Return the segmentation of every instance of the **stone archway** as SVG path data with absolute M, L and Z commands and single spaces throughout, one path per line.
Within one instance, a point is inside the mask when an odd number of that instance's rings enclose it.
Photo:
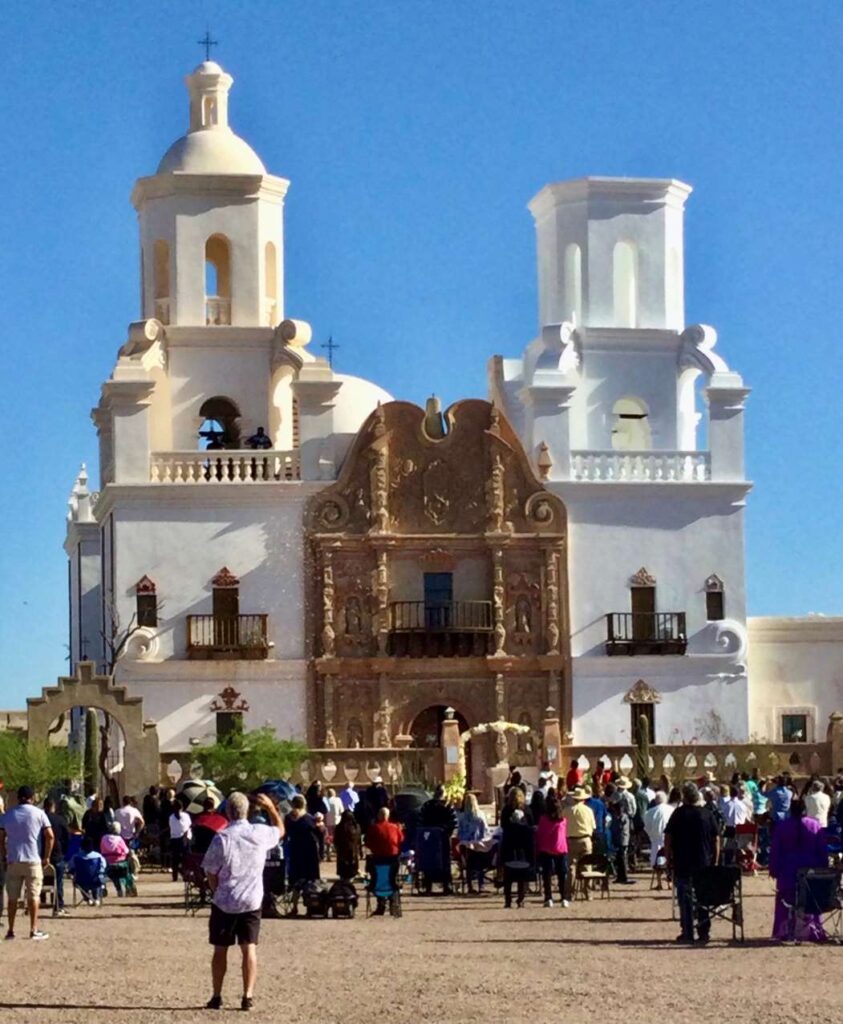
M 55 686 L 43 688 L 41 697 L 27 698 L 28 739 L 30 743 L 46 742 L 51 724 L 59 715 L 77 706 L 98 708 L 108 713 L 122 729 L 126 744 L 123 776 L 125 793 L 141 796 L 145 788 L 159 781 L 159 747 L 155 723 L 144 722 L 142 698 L 129 695 L 125 686 L 115 686 L 111 676 L 96 674 L 94 662 L 79 662 L 75 676 L 59 677 Z

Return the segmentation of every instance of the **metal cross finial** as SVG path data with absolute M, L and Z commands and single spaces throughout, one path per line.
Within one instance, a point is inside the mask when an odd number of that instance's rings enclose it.
M 333 353 L 342 346 L 333 342 L 332 336 L 330 336 L 327 342 L 322 344 L 320 348 L 326 349 L 328 353 L 328 358 L 329 366 L 333 367 Z
M 216 40 L 211 39 L 209 30 L 207 28 L 205 36 L 202 40 L 197 41 L 197 44 L 205 47 L 205 60 L 210 61 L 210 55 L 211 47 L 218 45 Z

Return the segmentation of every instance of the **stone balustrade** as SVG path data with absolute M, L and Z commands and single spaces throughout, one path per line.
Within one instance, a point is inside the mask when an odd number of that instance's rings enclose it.
M 368 787 L 376 778 L 381 777 L 387 786 L 400 790 L 402 785 L 419 784 L 432 788 L 443 776 L 441 748 L 351 748 L 347 749 L 325 748 L 312 751 L 294 775 L 295 780 L 307 785 L 316 780 L 340 790 L 349 781 L 360 787 Z
M 206 296 L 206 325 L 231 325 L 231 298 L 214 296 Z
M 297 450 L 225 450 L 154 452 L 150 460 L 150 479 L 151 483 L 236 484 L 294 481 L 300 480 L 299 454 Z
M 636 451 L 580 450 L 571 452 L 571 479 L 577 481 L 614 483 L 621 482 L 705 482 L 711 479 L 710 453 L 703 451 Z

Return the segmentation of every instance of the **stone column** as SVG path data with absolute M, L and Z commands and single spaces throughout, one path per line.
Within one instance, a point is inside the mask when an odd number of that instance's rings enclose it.
M 829 775 L 835 773 L 843 767 L 843 713 L 835 712 L 830 715 L 827 733 L 827 739 L 830 744 L 830 754 L 831 762 L 827 767 Z
M 334 402 L 343 382 L 334 379 L 330 367 L 318 365 L 310 365 L 303 368 L 298 379 L 291 386 L 298 401 L 300 441 L 300 474 L 302 480 L 334 479 L 335 471 L 333 444 L 333 416 Z
M 712 375 L 711 384 L 704 392 L 709 410 L 708 434 L 711 457 L 711 477 L 713 481 L 743 481 L 745 477 L 744 454 L 744 428 L 743 417 L 746 399 L 751 390 L 742 386 L 741 378 L 735 374 L 718 372 Z
M 558 772 L 562 765 L 561 751 L 562 747 L 562 737 L 559 719 L 553 706 L 546 709 L 543 725 L 542 760 L 548 762 L 553 770 Z
M 454 716 L 453 709 L 447 709 L 446 717 L 442 724 L 440 736 L 440 746 L 442 757 L 442 778 L 445 783 L 449 782 L 459 774 L 460 768 L 460 730 L 459 723 Z

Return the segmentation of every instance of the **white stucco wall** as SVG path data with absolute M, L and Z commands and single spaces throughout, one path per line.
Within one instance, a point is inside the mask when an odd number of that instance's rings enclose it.
M 751 732 L 775 742 L 781 736 L 781 715 L 786 714 L 806 714 L 809 719 L 808 741 L 824 739 L 830 713 L 843 711 L 843 617 L 810 616 L 801 618 L 757 617 L 748 620 L 751 712 Z M 813 722 L 813 736 L 809 724 Z

